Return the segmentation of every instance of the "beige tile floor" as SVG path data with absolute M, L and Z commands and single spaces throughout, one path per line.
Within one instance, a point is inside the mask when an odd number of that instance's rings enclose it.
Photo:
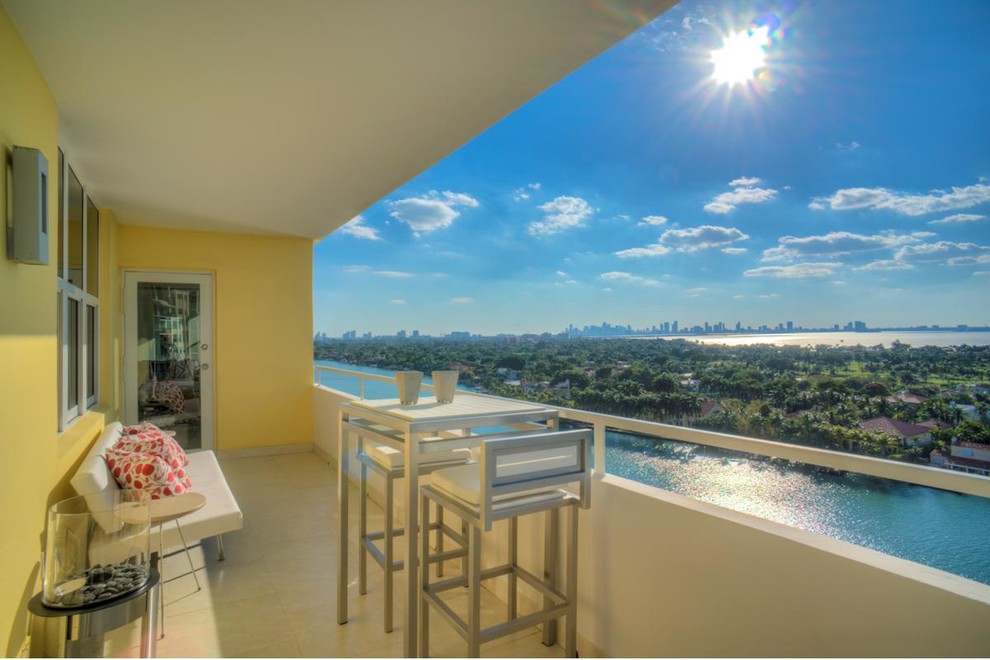
M 167 604 L 164 637 L 157 642 L 159 657 L 400 657 L 402 652 L 401 579 L 396 582 L 395 630 L 387 635 L 383 630 L 382 573 L 373 562 L 369 562 L 369 593 L 364 597 L 357 594 L 356 491 L 351 496 L 352 542 L 350 580 L 350 621 L 345 625 L 336 625 L 336 472 L 312 453 L 221 460 L 224 471 L 244 514 L 244 529 L 224 536 L 226 560 L 218 563 L 212 538 L 191 551 L 203 589 L 197 593 L 191 575 L 169 583 L 164 591 Z M 542 646 L 539 630 L 531 629 L 483 646 L 484 657 L 563 657 L 562 648 Z M 436 614 L 431 619 L 431 656 L 460 657 L 465 654 L 464 642 Z M 107 635 L 106 656 L 135 657 L 138 653 L 139 631 L 137 622 Z M 483 593 L 483 626 L 498 621 L 506 608 L 493 594 Z M 166 560 L 165 574 L 177 575 L 189 569 L 181 553 Z M 382 509 L 371 505 L 372 525 L 380 525 Z M 463 590 L 454 590 L 451 602 L 454 608 L 464 599 Z

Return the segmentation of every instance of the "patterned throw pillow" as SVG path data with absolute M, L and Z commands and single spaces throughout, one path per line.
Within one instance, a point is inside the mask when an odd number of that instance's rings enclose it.
M 112 475 L 123 489 L 146 491 L 153 500 L 184 493 L 189 489 L 161 457 L 149 454 L 121 451 L 112 448 L 107 450 L 105 458 Z
M 120 439 L 115 443 L 114 447 L 125 451 L 154 454 L 162 457 L 174 469 L 187 466 L 189 462 L 188 458 L 183 450 L 173 437 L 152 424 L 146 423 L 139 426 L 124 427 L 124 432 Z
M 174 437 L 176 433 L 174 430 L 165 430 L 148 421 L 145 421 L 138 425 L 124 426 L 121 432 L 124 434 L 135 434 L 145 432 L 155 432 Z

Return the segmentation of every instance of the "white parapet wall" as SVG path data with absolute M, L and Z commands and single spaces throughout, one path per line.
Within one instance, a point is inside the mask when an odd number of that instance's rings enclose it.
M 990 648 L 990 586 L 861 547 L 730 510 L 610 475 L 594 479 L 591 510 L 581 512 L 579 536 L 579 649 L 582 656 L 799 656 L 989 656 Z M 339 403 L 354 397 L 327 388 L 314 387 L 316 450 L 331 459 L 335 456 Z M 539 520 L 525 520 L 520 526 L 521 561 L 531 569 L 540 569 L 543 526 Z M 486 541 L 486 565 L 504 561 L 505 531 L 498 524 Z M 504 586 L 495 584 L 495 593 L 504 593 Z

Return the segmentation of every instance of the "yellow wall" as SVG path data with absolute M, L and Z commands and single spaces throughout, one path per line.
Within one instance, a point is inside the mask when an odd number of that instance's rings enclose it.
M 0 77 L 4 98 L 0 106 L 0 153 L 3 157 L 5 175 L 0 186 L 0 208 L 9 224 L 12 146 L 41 148 L 50 166 L 49 205 L 52 222 L 48 266 L 18 264 L 6 259 L 6 240 L 0 252 L 0 465 L 0 558 L 0 652 L 8 656 L 18 653 L 26 633 L 26 601 L 35 593 L 47 504 L 71 495 L 65 477 L 101 430 L 105 416 L 96 412 L 86 415 L 61 436 L 57 434 L 56 232 L 58 176 L 57 135 L 57 111 L 55 101 L 42 75 L 5 11 L 0 5 Z
M 215 274 L 215 349 L 213 367 L 215 371 L 216 448 L 219 452 L 260 447 L 312 443 L 312 242 L 307 239 L 160 229 L 121 224 L 117 233 L 120 269 L 201 271 Z

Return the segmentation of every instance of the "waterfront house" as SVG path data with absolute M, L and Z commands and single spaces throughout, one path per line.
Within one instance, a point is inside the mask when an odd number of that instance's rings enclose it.
M 960 442 L 954 438 L 948 453 L 935 449 L 931 453 L 931 464 L 962 472 L 990 476 L 990 445 L 976 443 Z
M 109 421 L 131 418 L 140 386 L 167 365 L 153 356 L 163 346 L 148 336 L 132 345 L 133 295 L 148 273 L 211 297 L 194 321 L 214 317 L 195 344 L 199 388 L 212 377 L 211 397 L 200 398 L 203 424 L 180 427 L 215 451 L 245 515 L 245 528 L 227 537 L 226 562 L 218 563 L 210 547 L 194 549 L 204 590 L 168 604 L 161 656 L 397 656 L 403 632 L 382 635 L 380 594 L 357 596 L 354 621 L 338 627 L 332 605 L 336 495 L 332 483 L 340 404 L 355 396 L 313 383 L 313 242 L 344 225 L 367 207 L 671 6 L 669 0 L 490 2 L 384 0 L 358 3 L 233 1 L 149 3 L 0 0 L 0 143 L 10 182 L 14 146 L 36 149 L 47 161 L 48 240 L 40 259 L 0 259 L 0 431 L 4 460 L 0 462 L 0 648 L 8 658 L 25 654 L 28 625 L 27 602 L 38 590 L 46 507 L 73 494 L 68 480 Z M 988 481 L 976 476 L 567 409 L 561 416 L 594 428 L 596 437 L 592 508 L 581 512 L 578 646 L 582 656 L 977 656 L 990 654 L 990 586 L 845 542 L 638 483 L 607 473 L 605 428 L 850 471 L 989 498 Z M 541 645 L 539 635 L 520 633 L 489 653 L 524 657 L 560 654 Z M 537 553 L 542 527 L 519 525 L 523 561 Z M 115 655 L 135 655 L 127 628 L 107 643 Z M 505 585 L 497 580 L 485 598 L 492 611 L 503 612 Z M 460 655 L 459 639 L 435 635 L 437 653 Z M 11 187 L 0 185 L 0 209 L 12 208 Z M 922 612 L 927 625 L 909 625 Z
M 935 428 L 931 425 L 910 423 L 886 417 L 878 417 L 861 422 L 860 429 L 878 431 L 899 439 L 902 446 L 920 446 L 932 444 L 931 431 Z

